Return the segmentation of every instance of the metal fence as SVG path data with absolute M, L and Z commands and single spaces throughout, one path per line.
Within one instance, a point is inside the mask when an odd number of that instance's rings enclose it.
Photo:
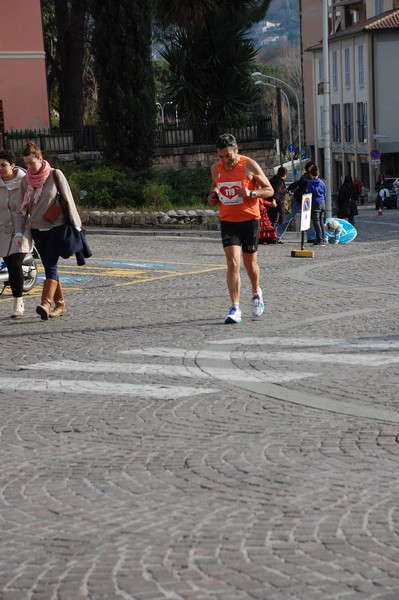
M 227 127 L 223 122 L 183 124 L 160 124 L 157 128 L 156 146 L 162 148 L 201 145 L 214 145 L 217 138 L 221 133 L 230 133 L 235 136 L 238 142 L 273 141 L 272 122 L 270 117 L 264 117 L 254 120 L 250 125 L 243 127 Z M 0 133 L 0 147 L 18 154 L 28 140 L 34 140 L 45 154 L 63 154 L 85 152 L 101 152 L 104 148 L 103 140 L 98 128 L 94 126 L 87 126 L 80 130 L 73 130 L 63 131 L 56 129 L 18 130 Z
M 272 121 L 270 117 L 265 117 L 254 120 L 250 125 L 239 127 L 226 126 L 223 122 L 195 123 L 185 125 L 181 123 L 169 125 L 161 124 L 158 127 L 158 147 L 180 147 L 196 145 L 213 145 L 220 134 L 225 133 L 230 133 L 235 136 L 238 142 L 253 141 L 273 141 Z
M 2 148 L 10 150 L 18 154 L 28 140 L 33 140 L 40 148 L 44 153 L 63 154 L 86 151 L 90 152 L 102 150 L 102 144 L 96 126 L 91 126 L 76 130 L 67 130 L 63 131 L 56 129 L 19 130 L 7 131 L 0 134 L 0 144 Z

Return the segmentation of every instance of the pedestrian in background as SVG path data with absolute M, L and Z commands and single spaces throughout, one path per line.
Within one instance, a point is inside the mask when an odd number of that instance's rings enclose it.
M 25 233 L 17 244 L 14 236 L 16 231 L 16 218 L 21 205 L 20 188 L 21 182 L 27 172 L 23 168 L 16 166 L 16 158 L 13 152 L 3 149 L 0 153 L 0 255 L 3 259 L 8 271 L 9 282 L 14 302 L 11 318 L 15 319 L 23 317 L 25 308 L 22 296 L 23 294 L 24 276 L 22 266 L 26 253 L 30 252 L 33 248 L 31 233 L 28 227 Z
M 331 219 L 325 226 L 325 232 L 327 236 L 328 242 L 335 245 L 339 244 L 339 240 L 343 232 L 343 228 L 339 222 Z
M 338 193 L 337 202 L 337 217 L 339 218 L 348 220 L 355 227 L 355 222 L 354 218 L 358 213 L 357 204 L 359 200 L 359 197 L 357 189 L 350 175 L 346 175 Z
M 266 244 L 268 245 L 277 243 L 278 237 L 274 227 L 269 217 L 268 210 L 269 207 L 278 207 L 276 202 L 273 198 L 271 201 L 263 198 L 259 198 L 260 216 L 260 223 L 259 244 Z
M 354 179 L 354 183 L 356 187 L 358 193 L 359 199 L 361 205 L 364 205 L 364 188 L 361 180 L 357 177 Z
M 301 176 L 297 182 L 293 182 L 288 188 L 288 192 L 292 192 L 294 201 L 296 202 L 297 206 L 293 208 L 294 214 L 301 210 L 302 204 L 302 197 L 304 193 L 305 195 L 307 184 L 311 179 L 310 170 L 313 165 L 314 167 L 314 162 L 308 161 L 305 165 L 305 172 Z
M 291 214 L 289 218 L 285 220 L 285 224 L 281 227 L 279 227 L 279 232 L 282 236 L 286 231 L 290 223 L 301 210 L 302 208 L 302 197 L 305 193 L 307 184 L 311 179 L 310 170 L 314 163 L 313 161 L 308 161 L 305 165 L 305 172 L 301 176 L 298 181 L 293 182 L 288 188 L 288 192 L 291 193 L 292 199 L 291 210 Z M 312 225 L 307 232 L 307 241 L 313 241 L 314 230 Z
M 384 207 L 385 199 L 390 197 L 390 191 L 383 185 L 379 190 L 377 195 L 376 202 L 376 209 L 380 212 L 384 211 Z
M 280 166 L 278 169 L 276 174 L 270 180 L 270 184 L 272 185 L 274 192 L 273 199 L 275 200 L 276 206 L 267 206 L 267 211 L 271 222 L 277 234 L 277 230 L 278 226 L 283 224 L 285 215 L 285 198 L 287 191 L 285 184 L 285 180 L 288 172 L 285 167 Z M 283 243 L 279 237 L 275 243 Z
M 326 214 L 326 206 L 325 202 L 326 198 L 326 187 L 324 181 L 321 180 L 319 176 L 319 168 L 314 164 L 310 169 L 311 180 L 307 184 L 306 189 L 306 193 L 312 193 L 311 218 L 316 236 L 315 242 L 312 245 L 325 246 L 325 231 L 324 226 Z
M 48 162 L 44 160 L 40 148 L 32 141 L 28 141 L 21 154 L 27 170 L 26 176 L 22 179 L 20 192 L 22 201 L 19 213 L 15 238 L 17 245 L 22 243 L 23 237 L 27 227 L 30 226 L 35 245 L 40 255 L 45 272 L 45 278 L 40 305 L 36 309 L 42 320 L 61 316 L 67 311 L 61 283 L 58 276 L 59 246 L 59 240 L 67 218 L 76 229 L 81 229 L 81 221 L 66 176 L 59 170 L 54 170 Z M 69 214 L 65 215 L 58 197 L 58 190 L 62 197 L 63 203 Z M 53 300 L 56 305 L 51 312 Z
M 216 142 L 216 148 L 219 160 L 211 166 L 212 181 L 210 193 L 207 200 L 211 207 L 219 203 L 219 208 L 222 242 L 227 264 L 227 281 L 231 302 L 230 310 L 225 320 L 226 324 L 241 323 L 240 297 L 241 281 L 240 273 L 241 251 L 244 265 L 252 286 L 251 313 L 253 317 L 260 317 L 264 310 L 262 290 L 260 286 L 260 271 L 257 259 L 257 252 L 259 240 L 259 226 L 260 216 L 259 199 L 273 197 L 273 189 L 268 179 L 257 162 L 247 156 L 239 154 L 236 139 L 230 134 L 221 134 Z
M 384 176 L 380 173 L 376 182 L 375 186 L 375 190 L 377 194 L 381 188 L 385 187 L 385 180 Z

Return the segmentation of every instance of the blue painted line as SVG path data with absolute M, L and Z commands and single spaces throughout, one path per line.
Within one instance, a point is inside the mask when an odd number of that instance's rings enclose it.
M 60 277 L 62 281 L 62 283 L 74 283 L 86 281 L 91 281 L 95 280 L 95 276 L 81 276 L 67 275 L 61 274 Z M 38 281 L 43 281 L 45 280 L 45 276 L 43 275 L 39 275 L 38 277 Z
M 145 262 L 126 261 L 105 261 L 100 264 L 104 266 L 116 267 L 120 267 L 142 269 L 168 269 L 175 266 L 167 263 Z

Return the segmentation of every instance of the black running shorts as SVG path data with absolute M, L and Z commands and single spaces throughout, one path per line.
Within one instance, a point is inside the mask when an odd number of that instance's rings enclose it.
M 257 252 L 258 246 L 260 222 L 259 220 L 249 220 L 251 221 L 237 222 L 221 221 L 221 235 L 223 246 L 223 248 L 236 245 L 242 247 L 242 251 L 246 253 L 253 253 Z

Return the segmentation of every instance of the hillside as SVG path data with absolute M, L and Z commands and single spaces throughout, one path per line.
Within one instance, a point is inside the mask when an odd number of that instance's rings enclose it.
M 252 31 L 252 36 L 261 49 L 286 42 L 294 44 L 298 42 L 299 38 L 299 4 L 298 0 L 272 0 L 264 20 L 253 26 Z

